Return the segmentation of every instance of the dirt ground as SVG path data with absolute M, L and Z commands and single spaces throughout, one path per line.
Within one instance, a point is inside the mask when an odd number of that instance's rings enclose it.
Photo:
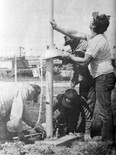
M 24 141 L 17 140 L 9 141 L 4 141 L 0 142 L 0 155 L 112 155 L 116 155 L 116 153 L 113 147 L 108 147 L 106 143 L 93 141 L 88 142 L 78 141 L 76 140 L 69 144 L 64 146 L 60 146 L 44 145 L 37 142 L 40 142 L 40 137 L 38 136 L 34 137 L 31 137 L 28 142 L 28 144 Z M 70 86 L 69 82 L 61 83 L 63 82 L 59 83 L 55 82 L 54 85 L 54 91 L 53 95 L 55 96 L 57 94 L 64 92 Z M 41 122 L 45 122 L 45 82 L 43 85 L 43 92 L 42 103 L 42 107 Z M 35 109 L 39 109 L 40 104 L 39 101 L 38 102 L 35 106 Z M 40 85 L 40 81 L 36 80 L 31 81 Z M 76 89 L 78 90 L 78 86 Z M 26 81 L 29 82 L 31 82 L 30 81 Z M 24 80 L 23 82 L 25 82 Z M 27 128 L 28 130 L 28 127 Z
M 72 145 L 68 146 L 60 146 L 56 147 L 56 146 L 43 145 L 35 144 L 30 144 L 26 145 L 22 142 L 19 141 L 15 142 L 6 142 L 5 144 L 1 144 L 0 147 L 0 155 L 107 155 L 109 153 L 108 150 L 107 146 L 102 143 L 91 142 L 87 143 L 83 142 L 77 142 L 75 141 Z

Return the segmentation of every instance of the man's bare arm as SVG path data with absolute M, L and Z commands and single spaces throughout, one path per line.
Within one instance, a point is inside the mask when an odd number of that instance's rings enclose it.
M 67 29 L 61 27 L 57 25 L 55 21 L 51 22 L 50 22 L 54 30 L 58 31 L 59 32 L 72 38 L 76 38 L 85 39 L 86 41 L 87 37 L 86 34 L 78 32 L 79 31 Z

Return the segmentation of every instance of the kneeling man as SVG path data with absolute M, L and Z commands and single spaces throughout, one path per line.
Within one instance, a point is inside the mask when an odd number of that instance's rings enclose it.
M 76 133 L 78 132 L 85 133 L 84 139 L 86 140 L 90 140 L 91 139 L 90 135 L 91 119 L 91 112 L 88 105 L 87 104 L 85 100 L 79 95 L 78 94 L 76 90 L 71 88 L 71 89 L 66 90 L 65 93 L 57 95 L 57 96 L 54 102 L 53 108 L 54 114 L 53 123 L 55 131 L 55 133 L 58 128 L 58 130 L 60 135 L 65 135 L 71 132 L 73 133 L 76 132 Z

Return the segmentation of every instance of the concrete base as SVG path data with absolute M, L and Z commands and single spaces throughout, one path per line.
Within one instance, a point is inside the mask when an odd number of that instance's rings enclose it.
M 43 141 L 36 141 L 35 144 L 46 145 L 62 146 L 64 145 L 65 146 L 69 144 L 75 140 L 78 140 L 82 138 L 84 136 L 80 135 L 67 135 L 60 138 L 56 139 L 47 139 Z

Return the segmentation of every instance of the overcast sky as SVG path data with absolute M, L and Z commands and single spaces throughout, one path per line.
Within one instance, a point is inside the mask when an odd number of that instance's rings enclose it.
M 46 38 L 47 34 L 46 35 L 47 29 L 47 15 L 46 11 L 48 6 L 47 4 L 47 0 L 0 0 L 0 56 L 5 56 L 14 55 L 15 51 L 19 56 L 19 47 L 24 47 L 24 52 L 28 55 L 40 55 L 44 50 L 46 46 L 47 42 Z M 114 23 L 116 22 L 115 11 L 114 13 L 115 8 L 114 7 L 116 4 L 116 0 L 54 0 L 54 17 L 58 24 L 65 27 L 65 28 L 76 29 L 79 31 L 86 32 L 84 33 L 89 33 L 89 23 L 91 19 L 91 15 L 93 11 L 98 11 L 99 13 L 103 13 L 110 14 L 111 16 L 111 23 L 107 33 L 108 35 L 109 40 L 111 44 L 111 48 L 115 43 L 113 42 L 115 41 L 114 37 L 116 36 Z M 54 41 L 56 45 L 60 48 L 62 48 L 63 44 L 63 35 L 55 31 L 54 36 Z

